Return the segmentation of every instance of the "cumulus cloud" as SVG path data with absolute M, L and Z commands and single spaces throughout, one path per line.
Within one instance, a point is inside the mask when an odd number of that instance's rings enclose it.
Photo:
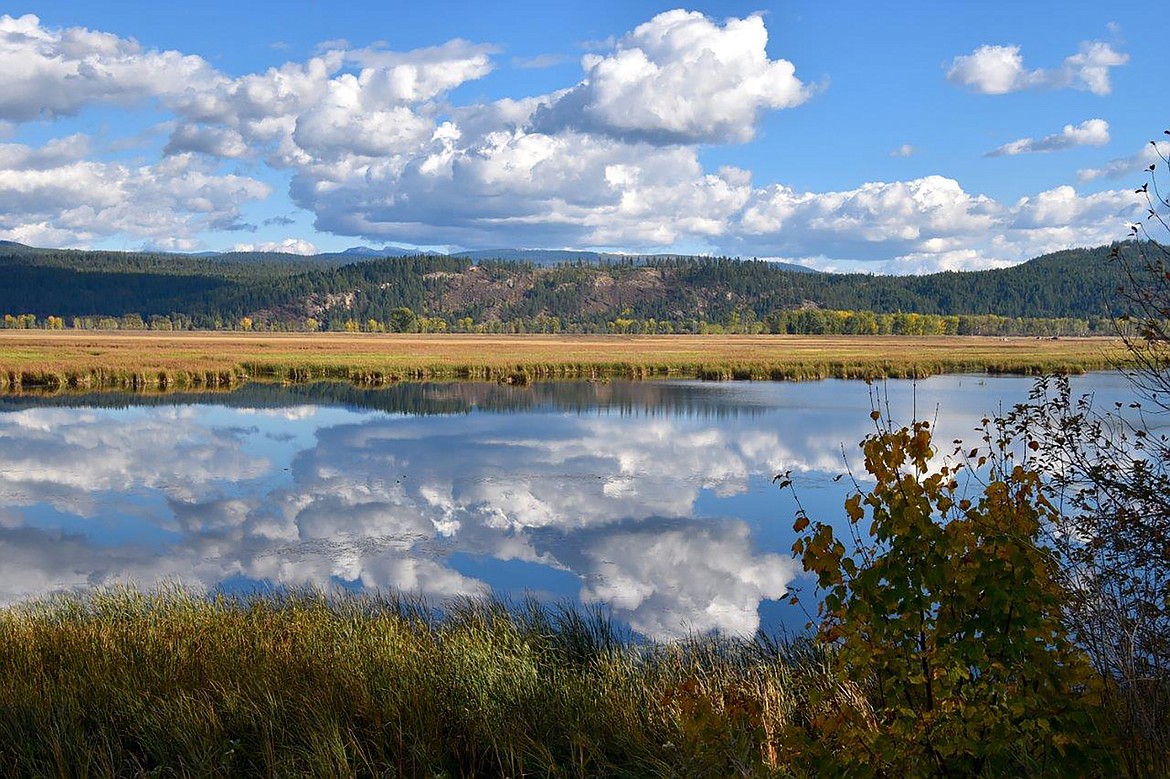
M 18 17 L 0 15 L 0 73 L 4 74 L 4 89 L 0 91 L 0 120 L 25 121 L 74 114 L 87 105 L 102 103 L 130 105 L 152 97 L 171 96 L 208 84 L 219 76 L 201 57 L 142 48 L 136 41 L 80 27 L 50 29 L 43 26 L 38 17 L 30 14 Z
M 467 105 L 451 104 L 451 90 L 492 72 L 494 47 L 461 40 L 405 52 L 328 41 L 309 59 L 234 77 L 218 72 L 198 57 L 144 48 L 132 40 L 81 28 L 49 29 L 34 16 L 0 17 L 0 67 L 5 68 L 0 123 L 61 116 L 98 104 L 129 105 L 148 101 L 169 115 L 152 130 L 169 134 L 160 160 L 111 161 L 131 147 L 105 143 L 98 156 L 86 136 L 72 135 L 36 147 L 0 142 L 0 236 L 29 243 L 82 247 L 121 234 L 151 248 L 194 250 L 203 231 L 256 230 L 239 216 L 245 204 L 268 197 L 270 186 L 241 172 L 267 165 L 285 172 L 292 201 L 313 215 L 316 230 L 377 241 L 422 245 L 542 245 L 639 251 L 700 250 L 810 262 L 822 267 L 866 262 L 871 269 L 900 271 L 1001 264 L 1026 259 L 1025 247 L 1100 234 L 1101 225 L 1026 227 L 1011 204 L 997 203 L 942 176 L 890 182 L 868 182 L 839 191 L 799 192 L 780 183 L 755 184 L 749 171 L 729 165 L 713 169 L 700 162 L 702 144 L 745 142 L 755 136 L 763 113 L 799 105 L 811 96 L 791 61 L 767 55 L 768 31 L 761 15 L 718 20 L 678 9 L 660 14 L 582 57 L 582 78 L 574 85 L 546 94 Z M 984 47 L 953 62 L 948 78 L 983 93 L 1066 86 L 1107 93 L 1110 71 L 1127 57 L 1095 41 L 1050 70 L 1027 69 L 1017 46 Z M 1092 119 L 1055 135 L 1010 143 L 996 153 L 1011 154 L 1104 142 L 1109 126 Z M 264 250 L 311 251 L 307 240 L 240 245 Z M 145 157 L 157 142 L 143 135 L 133 150 Z M 1083 182 L 1109 174 L 1108 169 L 1081 171 Z M 915 151 L 908 143 L 891 153 L 905 157 Z
M 1058 133 L 1051 134 L 1038 139 L 1027 137 L 1010 142 L 988 153 L 987 157 L 1013 156 L 1021 154 L 1056 151 L 1082 146 L 1104 146 L 1110 141 L 1109 126 L 1104 119 L 1089 119 L 1077 125 L 1068 124 Z
M 864 259 L 903 254 L 913 251 L 927 242 L 939 244 L 988 230 L 997 220 L 1001 207 L 987 197 L 969 195 L 955 180 L 937 176 L 930 176 L 905 182 L 869 182 L 854 190 L 824 193 L 802 193 L 778 184 L 758 190 L 742 215 L 741 230 L 765 248 L 784 256 L 801 255 L 816 246 L 822 246 L 827 254 Z
M 13 240 L 37 245 L 84 246 L 99 238 L 123 233 L 142 237 L 153 247 L 171 249 L 193 249 L 195 233 L 214 226 L 235 223 L 244 204 L 269 196 L 270 186 L 246 176 L 216 173 L 213 167 L 185 154 L 171 157 L 150 165 L 132 165 L 83 159 L 88 150 L 88 139 L 77 135 L 52 141 L 38 148 L 17 144 L 0 144 L 0 233 Z
M 1071 225 L 1099 223 L 1109 230 L 1133 210 L 1137 196 L 1129 191 L 1107 191 L 1084 196 L 1078 195 L 1074 188 L 1066 185 L 1020 199 L 1013 207 L 1011 227 L 1047 231 L 1072 232 Z
M 358 78 L 376 99 L 394 102 L 421 102 L 435 99 L 463 83 L 484 77 L 493 70 L 490 55 L 496 52 L 495 47 L 454 39 L 441 45 L 400 52 L 374 47 L 346 51 L 346 59 L 361 65 L 362 71 Z
M 1118 239 L 1118 226 L 1130 223 L 1143 212 L 1140 197 L 1131 190 L 1110 190 L 1086 195 L 1078 193 L 1073 187 L 1065 185 L 1018 200 L 1011 208 L 985 251 L 990 254 L 1031 257 L 1073 246 L 1091 246 L 1105 244 Z
M 52 139 L 43 146 L 38 148 L 22 144 L 6 143 L 0 144 L 0 168 L 8 170 L 33 170 L 42 171 L 81 161 L 88 155 L 91 146 L 89 137 L 81 133 L 62 138 Z
M 313 255 L 318 253 L 317 247 L 312 243 L 303 239 L 293 238 L 287 238 L 281 241 L 254 243 L 240 243 L 232 247 L 231 252 L 277 252 L 304 255 Z
M 395 160 L 350 160 L 348 164 L 308 166 L 293 177 L 291 193 L 297 204 L 316 213 L 318 228 L 377 239 L 424 243 L 436 241 L 465 245 L 498 243 L 501 232 L 522 230 L 532 245 L 668 245 L 685 237 L 718 235 L 726 229 L 728 219 L 746 202 L 751 190 L 747 172 L 728 167 L 711 174 L 704 171 L 693 148 L 628 144 L 611 138 L 569 132 L 553 135 L 516 130 L 491 133 L 474 145 L 460 147 L 456 128 L 439 128 L 433 153 L 400 167 Z
M 1170 141 L 1158 141 L 1148 143 L 1137 153 L 1127 157 L 1110 160 L 1107 164 L 1101 167 L 1081 169 L 1077 171 L 1077 179 L 1082 182 L 1090 182 L 1102 178 L 1113 179 L 1132 178 L 1139 172 L 1147 170 L 1150 165 L 1162 163 L 1170 156 Z
M 767 32 L 761 17 L 731 18 L 721 25 L 696 12 L 673 10 L 654 17 L 617 42 L 614 52 L 606 55 L 588 54 L 582 60 L 585 80 L 534 115 L 533 126 L 544 133 L 569 128 L 658 143 L 744 142 L 752 138 L 760 111 L 794 107 L 808 99 L 810 90 L 795 76 L 795 66 L 787 60 L 770 60 L 766 52 Z
M 350 50 L 343 41 L 303 64 L 290 62 L 262 73 L 218 81 L 204 89 L 191 91 L 168 102 L 182 119 L 167 145 L 169 154 L 190 151 L 221 157 L 266 155 L 269 163 L 282 167 L 338 161 L 348 156 L 385 158 L 400 154 L 421 154 L 421 145 L 431 139 L 435 127 L 433 102 L 461 83 L 483 77 L 492 70 L 491 47 L 456 39 L 437 47 L 398 52 L 373 47 Z
M 917 151 L 911 144 L 903 144 L 890 152 L 890 156 L 906 158 L 911 156 Z
M 250 155 L 250 148 L 244 137 L 236 130 L 223 127 L 196 125 L 183 125 L 176 128 L 170 137 L 164 149 L 164 155 L 180 154 L 187 152 L 196 152 L 214 157 L 227 158 L 242 158 Z
M 732 246 L 742 253 L 790 258 L 816 257 L 815 266 L 839 271 L 867 269 L 891 273 L 922 273 L 961 268 L 998 267 L 1062 248 L 1097 245 L 1117 239 L 1119 227 L 1131 221 L 1140 204 L 1138 196 L 1128 189 L 1083 195 L 1068 185 L 1008 204 L 966 192 L 957 181 L 937 175 L 904 182 L 871 182 L 852 190 L 824 193 L 800 192 L 776 184 L 756 191 L 744 212 Z
M 1099 96 L 1111 93 L 1110 69 L 1128 63 L 1128 55 L 1117 51 L 1109 44 L 1101 41 L 1083 42 L 1077 53 L 1066 58 L 1060 66 L 1052 69 L 1027 69 L 1018 45 L 981 45 L 971 54 L 955 57 L 946 73 L 947 81 L 982 94 L 997 95 L 1032 89 L 1048 89 L 1073 88 L 1088 91 Z

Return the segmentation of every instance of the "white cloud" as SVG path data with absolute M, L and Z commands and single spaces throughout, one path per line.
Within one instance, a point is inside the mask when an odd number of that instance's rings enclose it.
M 1009 216 L 986 250 L 991 253 L 1029 257 L 1074 246 L 1093 246 L 1105 244 L 1125 236 L 1120 227 L 1133 221 L 1141 206 L 1140 197 L 1131 190 L 1112 190 L 1086 195 L 1078 194 L 1074 188 L 1066 185 L 1023 198 L 1012 206 Z
M 985 156 L 994 157 L 1063 150 L 1080 146 L 1103 146 L 1110 142 L 1109 125 L 1104 119 L 1089 119 L 1078 125 L 1066 124 L 1060 132 L 1048 135 L 1038 139 L 1027 137 L 1010 142 L 990 152 Z
M 731 255 L 794 258 L 822 257 L 817 267 L 853 262 L 880 272 L 924 272 L 962 267 L 993 267 L 1029 259 L 1027 246 L 1052 246 L 1058 235 L 1047 231 L 1042 241 L 1025 235 L 1029 228 L 1013 225 L 1013 206 L 965 191 L 956 180 L 934 175 L 907 181 L 868 182 L 853 189 L 831 192 L 800 192 L 781 185 L 753 187 L 748 172 L 732 168 L 706 172 L 692 147 L 634 144 L 594 135 L 567 133 L 496 132 L 469 144 L 452 124 L 446 135 L 437 134 L 423 161 L 351 160 L 348 164 L 305 167 L 293 177 L 292 193 L 297 204 L 317 214 L 317 228 L 382 241 L 437 242 L 467 246 L 500 244 L 521 233 L 529 245 L 610 246 L 647 250 L 695 241 Z M 1061 233 L 1070 242 L 1062 248 L 1110 241 L 1124 231 L 1125 213 L 1097 222 L 1079 210 Z M 992 241 L 995 230 L 1007 233 Z
M 946 75 L 948 81 L 964 86 L 982 94 L 1004 94 L 1038 85 L 1043 82 L 1043 74 L 1039 71 L 1027 71 L 1023 65 L 1023 59 L 1018 46 L 985 45 L 978 47 L 972 54 L 955 57 Z
M 43 147 L 35 148 L 22 144 L 8 143 L 0 144 L 0 169 L 17 170 L 47 170 L 64 165 L 82 161 L 89 153 L 91 144 L 87 135 L 75 134 L 64 138 L 51 139 Z
M 790 256 L 805 255 L 819 245 L 830 255 L 864 259 L 903 254 L 917 249 L 924 242 L 973 235 L 987 230 L 994 225 L 999 209 L 998 204 L 988 198 L 968 195 L 955 180 L 936 175 L 904 182 L 872 182 L 853 190 L 823 193 L 800 193 L 786 187 L 775 185 L 758 190 L 743 214 L 740 226 L 744 235 L 764 252 Z
M 946 269 L 994 267 L 1015 263 L 1048 251 L 1070 247 L 1099 245 L 1117 239 L 1139 205 L 1138 197 L 1129 189 L 1080 196 L 1072 187 L 1062 187 L 1007 205 L 983 196 L 966 193 L 956 180 L 932 176 L 905 182 L 871 182 L 852 190 L 825 193 L 797 192 L 787 187 L 773 186 L 757 190 L 744 212 L 731 246 L 741 254 L 785 258 L 816 258 L 812 266 L 839 271 L 865 269 L 890 273 L 923 273 Z
M 1129 56 L 1115 50 L 1107 43 L 1099 41 L 1083 42 L 1077 53 L 1067 57 L 1059 67 L 1051 70 L 1038 69 L 1030 70 L 1025 67 L 1020 47 L 1016 45 L 983 45 L 970 54 L 955 57 L 946 73 L 947 80 L 981 94 L 997 95 L 1032 89 L 1047 89 L 1074 88 L 1105 96 L 1111 92 L 1110 69 L 1126 64 Z
M 168 102 L 181 118 L 167 146 L 167 153 L 197 152 L 210 155 L 236 156 L 237 149 L 244 148 L 248 156 L 268 156 L 268 162 L 278 166 L 288 165 L 305 158 L 292 141 L 298 115 L 318 103 L 327 93 L 329 79 L 342 67 L 343 57 L 340 52 L 330 52 L 301 64 L 292 63 L 235 79 L 221 79 L 208 87 L 175 96 Z
M 1079 195 L 1073 187 L 1065 185 L 1019 200 L 1013 209 L 1012 226 L 1055 228 L 1065 228 L 1069 225 L 1092 221 L 1108 222 L 1121 219 L 1124 214 L 1136 201 L 1136 197 L 1128 191 L 1109 191 L 1083 196 Z
M 1110 160 L 1104 167 L 1077 170 L 1078 181 L 1089 182 L 1102 178 L 1114 179 L 1131 178 L 1140 172 L 1147 170 L 1151 164 L 1163 164 L 1170 155 L 1170 141 L 1149 142 L 1137 153 L 1128 157 Z
M 157 248 L 185 249 L 194 247 L 194 236 L 201 230 L 236 222 L 243 204 L 269 196 L 271 187 L 257 180 L 234 174 L 219 174 L 190 155 L 177 155 L 150 165 L 133 166 L 123 163 L 85 160 L 89 140 L 76 134 L 35 148 L 19 144 L 0 144 L 0 235 L 34 245 L 85 246 L 100 238 L 121 233 L 138 236 Z
M 754 185 L 749 171 L 729 166 L 709 170 L 700 160 L 701 144 L 742 142 L 755 136 L 762 112 L 799 105 L 811 94 L 789 61 L 767 55 L 768 30 L 761 15 L 719 21 L 681 10 L 661 14 L 583 58 L 584 77 L 577 85 L 553 93 L 472 105 L 449 105 L 450 90 L 492 72 L 494 48 L 461 40 L 405 52 L 331 42 L 309 60 L 232 78 L 216 72 L 199 58 L 144 49 L 132 40 L 81 29 L 46 30 L 35 17 L 0 18 L 0 56 L 13 59 L 0 100 L 0 122 L 71 113 L 96 103 L 126 104 L 151 99 L 172 115 L 152 127 L 169 135 L 162 161 L 108 161 L 129 150 L 146 156 L 157 141 L 144 135 L 135 148 L 105 143 L 99 159 L 84 135 L 64 137 L 37 148 L 0 142 L 0 235 L 42 245 L 83 246 L 121 234 L 152 248 L 193 249 L 201 232 L 254 228 L 239 221 L 242 206 L 270 194 L 269 186 L 242 173 L 224 174 L 226 160 L 244 170 L 262 163 L 287 171 L 293 203 L 314 213 L 317 230 L 375 241 L 466 247 L 515 244 L 646 251 L 693 250 L 809 261 L 822 267 L 864 263 L 870 269 L 922 271 L 966 262 L 983 267 L 1026 259 L 1022 247 L 1100 235 L 1104 226 L 1084 223 L 1030 228 L 1014 225 L 1014 207 L 968 191 L 947 176 L 865 183 L 835 191 L 799 192 L 782 184 Z M 1106 44 L 1089 43 L 1054 70 L 1028 70 L 1017 47 L 986 47 L 956 60 L 948 77 L 985 93 L 1048 85 L 1108 91 L 1109 70 L 1126 59 Z M 997 151 L 1006 154 L 1106 141 L 1109 128 L 1103 120 L 1091 120 L 1042 139 L 1021 139 Z M 310 252 L 311 243 L 292 238 L 261 248 Z M 915 150 L 907 143 L 891 153 L 907 157 Z M 1085 169 L 1082 181 L 1111 174 Z
M 144 50 L 136 41 L 78 27 L 51 30 L 42 26 L 38 17 L 30 14 L 18 17 L 0 15 L 0 71 L 3 75 L 3 88 L 0 92 L 0 118 L 19 122 L 75 114 L 85 106 L 100 103 L 131 105 L 151 97 L 173 96 L 189 90 L 202 88 L 217 78 L 215 71 L 202 58 L 171 51 Z
M 242 158 L 251 155 L 250 147 L 244 137 L 236 130 L 224 127 L 188 124 L 176 127 L 164 149 L 164 154 L 168 155 L 195 152 L 219 158 Z
M 513 67 L 525 69 L 540 69 L 558 66 L 567 62 L 568 58 L 563 55 L 557 54 L 541 54 L 535 56 L 526 58 L 520 57 L 514 57 L 512 60 Z
M 658 143 L 743 142 L 752 139 L 760 111 L 795 107 L 809 98 L 809 90 L 795 75 L 795 66 L 787 60 L 770 60 L 765 50 L 768 34 L 761 17 L 731 18 L 721 25 L 696 12 L 673 10 L 656 16 L 619 41 L 609 55 L 588 54 L 582 59 L 586 79 L 533 117 L 534 128 L 547 133 L 569 128 Z
M 1107 95 L 1112 91 L 1109 69 L 1129 63 L 1128 55 L 1115 51 L 1108 43 L 1097 41 L 1082 44 L 1079 52 L 1067 58 L 1054 84 L 1061 85 L 1065 82 L 1077 89 L 1083 89 L 1097 95 Z
M 419 103 L 435 99 L 463 83 L 484 77 L 493 70 L 490 55 L 496 51 L 494 47 L 473 43 L 460 39 L 454 39 L 440 46 L 416 49 L 408 52 L 397 52 L 376 48 L 346 50 L 345 58 L 362 66 L 359 80 L 372 99 L 385 102 Z
M 318 253 L 317 247 L 312 243 L 303 239 L 295 238 L 287 238 L 281 241 L 254 243 L 242 243 L 234 245 L 230 251 L 237 252 L 278 252 L 302 255 L 313 255 Z
M 690 236 L 715 236 L 726 230 L 729 218 L 746 202 L 751 190 L 747 173 L 730 167 L 706 174 L 693 148 L 630 144 L 611 138 L 567 132 L 553 135 L 515 130 L 491 132 L 481 139 L 465 139 L 453 125 L 434 133 L 426 156 L 405 161 L 395 158 L 374 160 L 350 159 L 343 164 L 305 166 L 293 177 L 292 194 L 296 203 L 316 213 L 318 228 L 377 240 L 474 245 L 498 243 L 502 234 L 523 230 L 530 245 L 667 245 Z
M 435 130 L 433 101 L 464 82 L 482 77 L 491 71 L 491 47 L 455 40 L 439 46 L 398 53 L 377 48 L 331 49 L 303 64 L 292 63 L 232 80 L 220 80 L 207 89 L 189 92 L 169 102 L 182 118 L 166 149 L 171 153 L 191 151 L 223 157 L 267 155 L 269 163 L 282 167 L 338 161 L 348 156 L 382 158 L 403 154 L 418 155 Z
M 911 144 L 903 144 L 890 152 L 890 156 L 906 158 L 911 156 L 917 151 Z

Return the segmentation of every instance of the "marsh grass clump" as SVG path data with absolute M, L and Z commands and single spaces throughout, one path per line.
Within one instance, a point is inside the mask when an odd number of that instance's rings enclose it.
M 82 331 L 45 332 L 0 329 L 0 392 L 68 392 L 113 389 L 139 392 L 233 388 L 250 381 L 289 383 L 347 381 L 360 386 L 377 387 L 401 381 L 478 380 L 521 385 L 541 380 L 693 378 L 712 380 L 788 380 L 914 378 L 957 372 L 1033 374 L 1075 372 L 1113 367 L 1125 355 L 1118 340 L 1098 338 L 1047 340 L 966 336 L 786 336 L 782 335 L 562 336 L 423 335 L 359 333 L 267 334 L 215 332 L 117 334 Z
M 0 763 L 8 775 L 442 775 L 746 775 L 778 771 L 781 734 L 802 697 L 797 689 L 817 672 L 790 642 L 699 637 L 669 646 L 637 641 L 598 611 L 472 600 L 447 603 L 440 609 L 401 597 L 296 591 L 253 597 L 206 596 L 174 586 L 148 592 L 123 587 L 37 601 L 0 611 Z

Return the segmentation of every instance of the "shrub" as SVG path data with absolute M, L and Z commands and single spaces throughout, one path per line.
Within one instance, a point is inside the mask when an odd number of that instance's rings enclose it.
M 860 488 L 844 501 L 853 535 L 853 552 L 824 524 L 798 513 L 794 550 L 823 592 L 818 639 L 836 649 L 834 673 L 841 684 L 856 683 L 865 691 L 869 705 L 821 707 L 788 742 L 822 770 L 863 775 L 1086 775 L 1088 765 L 1107 771 L 1109 761 L 1092 715 L 1100 687 L 1084 654 L 1070 640 L 1063 621 L 1067 595 L 1058 582 L 1058 560 L 1040 540 L 1059 514 L 1043 494 L 1038 474 L 1012 462 L 1008 441 L 986 435 L 987 450 L 972 450 L 973 464 L 953 458 L 936 468 L 929 422 L 896 429 L 884 424 L 862 442 L 866 470 L 877 483 L 867 491 Z M 982 494 L 968 499 L 966 490 L 981 485 Z

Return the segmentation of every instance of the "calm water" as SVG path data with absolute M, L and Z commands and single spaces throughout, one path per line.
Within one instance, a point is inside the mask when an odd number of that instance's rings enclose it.
M 9 601 L 59 590 L 130 581 L 147 587 L 163 579 L 234 591 L 261 586 L 308 583 L 355 588 L 398 588 L 435 598 L 487 593 L 600 603 L 639 632 L 661 638 L 714 629 L 737 633 L 804 625 L 803 613 L 779 601 L 792 583 L 810 590 L 791 558 L 793 498 L 772 485 L 773 474 L 791 469 L 803 504 L 815 518 L 837 519 L 845 489 L 843 451 L 857 464 L 857 442 L 871 429 L 871 392 L 879 390 L 898 420 L 937 417 L 937 441 L 972 438 L 981 417 L 1026 398 L 1030 379 L 955 376 L 869 387 L 860 382 L 760 383 L 563 383 L 521 388 L 471 384 L 409 385 L 367 392 L 347 386 L 249 387 L 232 394 L 135 398 L 111 394 L 61 399 L 0 398 L 0 600 Z M 1129 396 L 1124 379 L 1110 373 L 1076 379 L 1075 387 L 1110 400 Z

